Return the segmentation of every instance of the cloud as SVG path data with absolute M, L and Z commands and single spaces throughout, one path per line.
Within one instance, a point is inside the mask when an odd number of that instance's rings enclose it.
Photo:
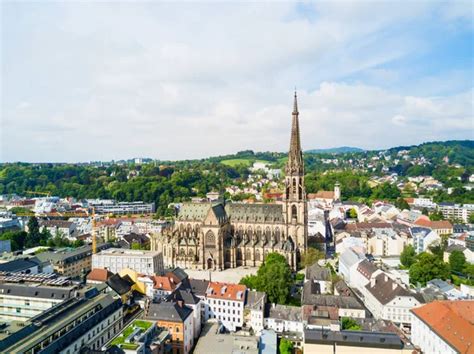
M 344 145 L 356 145 L 366 148 L 377 148 L 436 139 L 467 138 L 472 127 L 472 92 L 465 74 L 473 74 L 470 66 L 455 71 L 443 69 L 435 74 L 408 73 L 391 64 L 400 60 L 416 61 L 416 57 L 437 49 L 430 46 L 432 36 L 454 27 L 461 33 L 471 30 L 457 6 L 438 23 L 433 19 L 446 7 L 443 3 L 423 1 L 401 7 L 393 2 L 344 2 L 308 2 L 299 7 L 290 3 L 257 4 L 127 3 L 48 3 L 41 6 L 33 3 L 6 4 L 3 11 L 2 64 L 2 123 L 0 160 L 52 161 L 103 160 L 145 156 L 164 159 L 196 158 L 248 149 L 285 151 L 288 145 L 293 86 L 298 87 L 304 148 Z M 429 35 L 418 29 L 430 27 Z

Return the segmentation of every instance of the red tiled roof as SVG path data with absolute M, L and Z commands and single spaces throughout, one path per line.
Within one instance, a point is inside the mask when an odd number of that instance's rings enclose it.
M 154 283 L 154 287 L 155 289 L 159 289 L 167 291 L 173 291 L 175 290 L 177 285 L 171 277 L 163 276 L 153 276 L 152 279 Z
M 418 308 L 410 310 L 439 336 L 453 347 L 460 353 L 474 354 L 474 301 L 461 300 L 463 301 L 435 301 Z
M 448 221 L 447 220 L 433 221 L 419 218 L 415 223 L 417 225 L 427 227 L 433 229 L 451 229 L 453 228 L 452 224 Z
M 206 293 L 207 297 L 221 299 L 239 301 L 244 301 L 245 299 L 246 286 L 244 285 L 228 283 L 210 282 L 207 289 Z
M 383 228 L 391 228 L 392 224 L 384 222 L 364 222 L 360 223 L 350 223 L 345 226 L 346 231 L 354 231 L 362 229 Z
M 94 268 L 96 269 L 92 269 L 90 273 L 87 276 L 87 280 L 104 282 L 108 280 L 109 277 L 113 275 L 113 273 L 106 269 Z
M 334 199 L 334 191 L 319 191 L 316 193 L 310 193 L 307 195 L 307 199 Z

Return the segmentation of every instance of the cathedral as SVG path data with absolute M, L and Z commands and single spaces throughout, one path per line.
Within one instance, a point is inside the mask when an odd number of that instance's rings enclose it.
M 165 266 L 195 269 L 207 269 L 218 270 L 243 266 L 260 266 L 269 252 L 277 252 L 285 257 L 292 269 L 297 269 L 301 253 L 307 248 L 307 207 L 304 183 L 304 165 L 300 139 L 297 97 L 295 92 L 293 111 L 289 154 L 285 170 L 285 189 L 283 202 L 259 204 L 228 203 L 222 202 L 208 203 L 183 203 L 173 225 L 155 236 L 152 242 L 152 249 L 162 253 Z

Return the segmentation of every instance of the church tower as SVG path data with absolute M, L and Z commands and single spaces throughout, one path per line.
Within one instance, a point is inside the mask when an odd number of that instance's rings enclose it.
M 288 236 L 290 236 L 295 244 L 295 248 L 302 252 L 306 249 L 307 231 L 307 212 L 306 195 L 304 183 L 304 165 L 303 156 L 301 148 L 299 124 L 299 116 L 296 91 L 294 97 L 294 103 L 292 115 L 292 123 L 289 153 L 285 171 L 285 204 L 286 220 Z

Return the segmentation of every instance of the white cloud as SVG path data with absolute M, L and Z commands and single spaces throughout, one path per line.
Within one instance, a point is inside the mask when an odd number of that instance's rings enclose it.
M 124 3 L 49 3 L 43 6 L 27 5 L 4 7 L 4 17 L 15 12 L 15 21 L 6 19 L 3 32 L 12 35 L 4 38 L 2 126 L 0 160 L 47 160 L 66 161 L 148 156 L 159 158 L 194 158 L 248 149 L 285 151 L 288 145 L 292 90 L 296 84 L 299 92 L 304 148 L 346 145 L 374 148 L 439 139 L 468 137 L 467 129 L 472 126 L 472 91 L 431 98 L 434 87 L 446 85 L 447 77 L 440 81 L 433 77 L 423 85 L 385 66 L 394 60 L 406 57 L 428 45 L 423 34 L 409 29 L 421 21 L 429 19 L 439 6 L 427 1 L 400 6 L 394 2 L 344 2 L 309 3 L 304 14 L 291 3 L 258 4 Z M 401 87 L 416 86 L 416 94 L 409 90 L 385 87 L 388 81 Z M 344 79 L 364 72 L 371 82 Z M 446 21 L 458 21 L 455 10 Z M 465 80 L 465 74 L 454 79 Z

